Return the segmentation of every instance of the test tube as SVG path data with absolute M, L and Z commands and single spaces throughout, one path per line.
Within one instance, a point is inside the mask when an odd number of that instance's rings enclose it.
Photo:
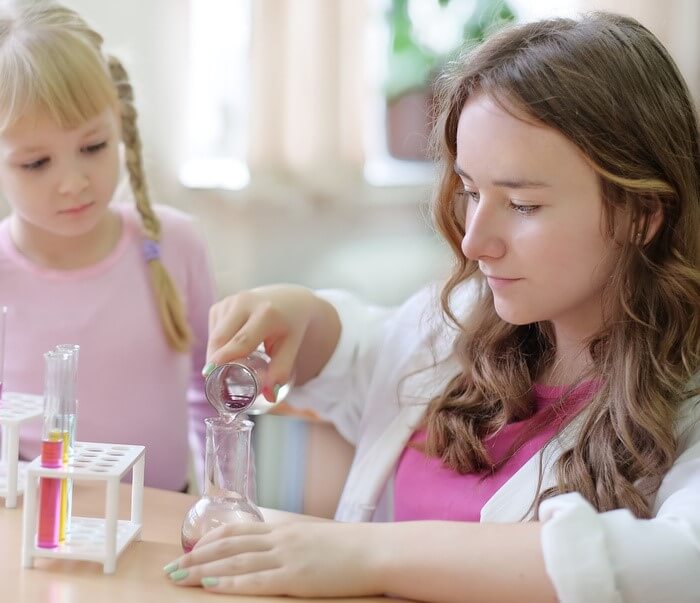
M 0 307 L 0 401 L 2 398 L 4 379 L 5 338 L 6 330 L 6 322 L 8 309 L 6 305 L 5 306 Z
M 44 420 L 41 451 L 41 463 L 43 467 L 54 468 L 61 467 L 63 462 L 63 435 L 59 425 L 58 414 L 58 385 L 59 369 L 61 360 L 58 353 L 48 352 L 44 354 L 45 360 L 44 413 Z M 59 543 L 59 537 L 61 510 L 61 479 L 42 477 L 40 481 L 40 488 L 37 535 L 37 546 L 43 548 L 56 548 Z
M 79 346 L 72 344 L 59 344 L 55 349 L 61 360 L 59 372 L 59 388 L 58 405 L 59 427 L 61 431 L 63 443 L 63 464 L 67 465 L 74 452 L 75 433 L 77 414 L 76 387 Z M 59 542 L 64 543 L 70 539 L 70 530 L 72 510 L 72 480 L 66 478 L 61 481 L 61 492 Z
M 67 463 L 69 456 L 73 456 L 77 416 L 77 371 L 80 346 L 75 344 L 61 344 L 55 347 L 55 351 L 62 355 L 62 378 L 60 388 L 58 413 L 61 417 L 62 425 L 66 433 L 67 443 L 64 452 L 64 459 Z

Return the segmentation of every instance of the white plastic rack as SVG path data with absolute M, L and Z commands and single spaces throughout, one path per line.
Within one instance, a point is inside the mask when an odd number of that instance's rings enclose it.
M 22 567 L 33 567 L 33 558 L 42 557 L 94 561 L 103 564 L 104 573 L 114 573 L 117 559 L 131 541 L 141 539 L 145 455 L 144 446 L 80 442 L 76 442 L 73 458 L 62 468 L 46 468 L 41 466 L 40 457 L 31 462 L 26 469 L 26 486 L 24 506 L 22 545 Z M 41 477 L 68 478 L 74 480 L 106 481 L 105 514 L 103 518 L 71 517 L 70 535 L 66 542 L 53 549 L 36 547 L 38 483 Z M 132 468 L 131 520 L 118 520 L 119 490 L 120 479 Z
M 16 507 L 18 494 L 22 494 L 25 481 L 25 474 L 28 463 L 19 461 L 19 440 L 21 428 L 25 422 L 40 418 L 43 412 L 43 396 L 11 392 L 4 392 L 0 401 L 1 450 L 0 457 L 0 497 L 5 497 L 5 507 L 10 508 Z

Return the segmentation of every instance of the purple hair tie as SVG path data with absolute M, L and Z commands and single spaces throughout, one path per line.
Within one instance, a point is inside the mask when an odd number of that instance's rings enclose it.
M 143 251 L 146 262 L 151 262 L 160 259 L 160 247 L 159 243 L 151 239 L 145 239 L 143 246 Z

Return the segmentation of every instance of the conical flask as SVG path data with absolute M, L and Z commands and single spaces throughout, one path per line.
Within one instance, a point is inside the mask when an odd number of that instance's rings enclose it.
M 251 437 L 253 422 L 245 419 L 228 420 L 223 417 L 206 418 L 205 488 L 204 495 L 188 510 L 183 521 L 181 536 L 182 546 L 185 552 L 189 552 L 203 535 L 221 525 L 237 522 L 264 521 L 262 514 L 249 495 L 249 478 L 254 474 L 251 470 Z

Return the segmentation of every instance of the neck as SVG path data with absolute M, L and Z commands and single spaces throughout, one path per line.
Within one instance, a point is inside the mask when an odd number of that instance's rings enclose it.
M 586 346 L 581 346 L 576 349 L 570 349 L 563 351 L 557 348 L 553 361 L 544 369 L 537 381 L 543 385 L 558 386 L 565 386 L 573 383 L 582 378 L 591 367 L 592 360 Z
M 604 323 L 603 295 L 601 290 L 569 312 L 551 319 L 551 323 L 554 333 L 554 345 L 555 352 L 553 360 L 538 377 L 539 381 L 546 385 L 569 385 L 584 377 L 592 366 L 592 358 L 589 351 L 589 344 L 591 337 L 598 333 Z
M 12 214 L 10 221 L 10 233 L 13 241 L 20 253 L 36 264 L 49 268 L 63 270 L 70 270 L 88 267 L 97 263 L 106 257 L 115 247 L 121 235 L 122 226 L 120 216 L 113 210 L 109 209 L 93 229 L 88 232 L 75 236 L 63 236 L 46 231 L 27 222 L 16 214 Z
M 589 339 L 599 331 L 602 320 L 583 320 L 581 316 L 579 320 L 570 322 L 560 321 L 552 323 L 555 339 L 555 352 L 553 360 L 544 370 L 538 381 L 546 385 L 570 385 L 583 377 L 592 365 L 592 358 L 589 351 Z

